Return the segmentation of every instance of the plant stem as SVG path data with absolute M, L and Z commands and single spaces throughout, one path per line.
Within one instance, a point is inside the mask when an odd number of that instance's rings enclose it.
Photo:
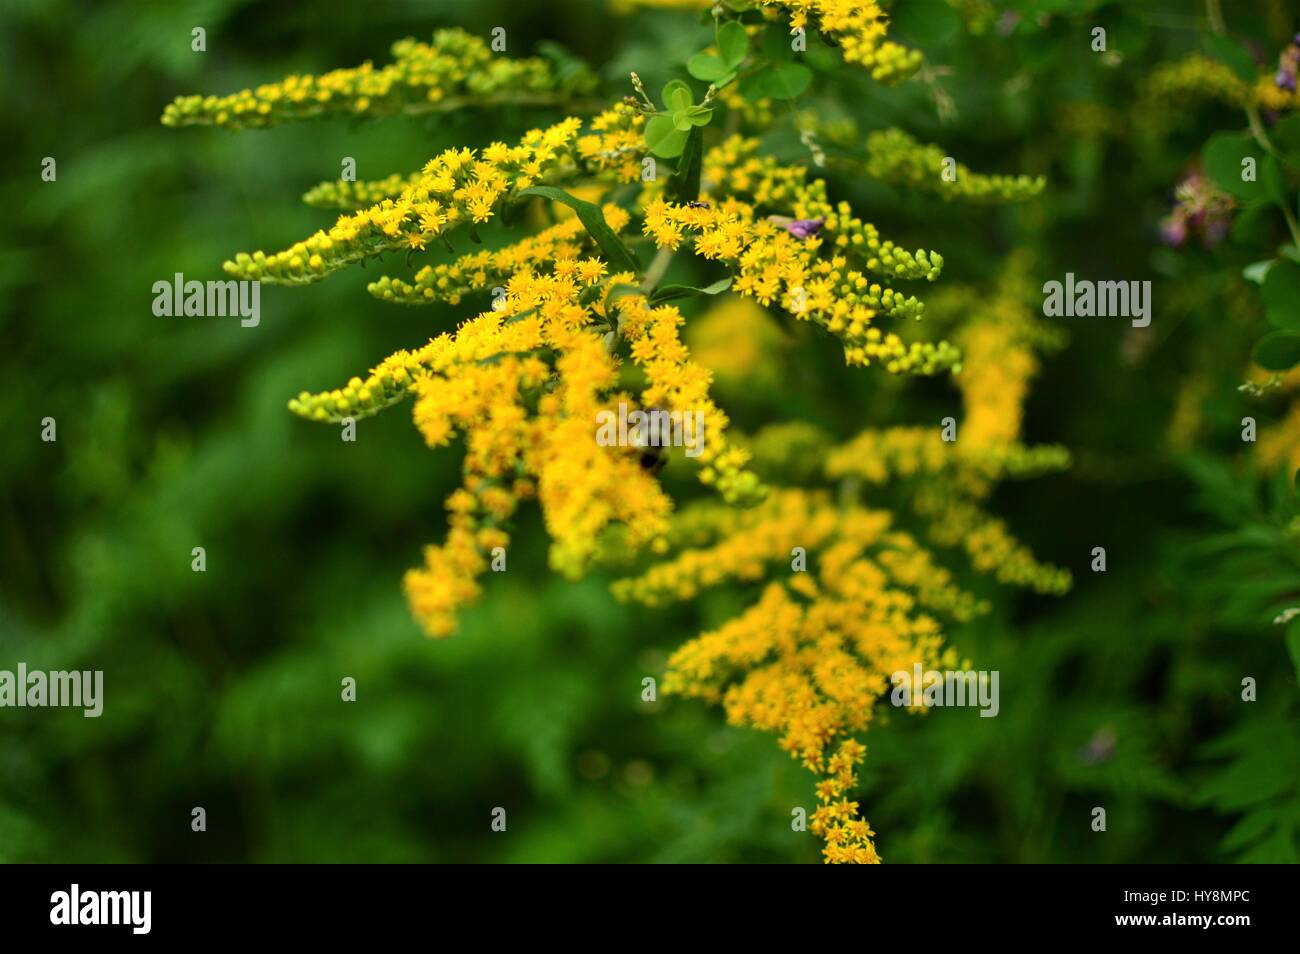
M 673 250 L 668 248 L 660 248 L 646 271 L 642 286 L 642 290 L 648 294 L 656 288 L 666 272 L 675 254 Z
M 1217 33 L 1221 34 L 1226 32 L 1226 25 L 1223 17 L 1220 0 L 1207 0 L 1206 4 L 1207 14 L 1212 30 Z

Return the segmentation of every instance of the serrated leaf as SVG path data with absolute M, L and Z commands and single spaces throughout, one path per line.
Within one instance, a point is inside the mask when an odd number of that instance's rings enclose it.
M 719 28 L 717 44 L 722 63 L 733 69 L 741 64 L 748 54 L 749 40 L 746 30 L 739 22 L 730 21 Z
M 641 271 L 640 262 L 607 223 L 599 206 L 576 197 L 561 189 L 550 186 L 537 186 L 519 191 L 521 195 L 535 195 L 566 205 L 574 210 L 583 225 L 596 243 L 610 269 L 616 272 L 631 271 L 639 275 Z

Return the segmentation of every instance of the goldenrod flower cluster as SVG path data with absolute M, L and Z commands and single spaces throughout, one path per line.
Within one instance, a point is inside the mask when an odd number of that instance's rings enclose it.
M 392 44 L 393 63 L 377 69 L 369 61 L 358 67 L 334 70 L 320 76 L 298 75 L 226 96 L 182 96 L 166 107 L 161 121 L 168 126 L 214 125 L 234 129 L 257 128 L 324 116 L 379 116 L 499 102 L 532 103 L 557 103 L 593 87 L 595 77 L 585 71 L 561 80 L 551 61 L 540 58 L 513 59 L 495 54 L 483 39 L 456 28 L 434 32 L 431 44 L 407 38 Z
M 919 316 L 920 303 L 870 281 L 859 270 L 848 268 L 846 256 L 819 257 L 822 242 L 819 238 L 801 239 L 768 219 L 756 219 L 755 207 L 731 198 L 707 208 L 670 204 L 659 198 L 646 208 L 644 228 L 660 248 L 677 248 L 688 230 L 694 234 L 694 252 L 704 258 L 724 261 L 738 270 L 732 289 L 765 305 L 776 305 L 798 319 L 813 321 L 842 339 L 847 364 L 861 366 L 879 363 L 892 373 L 932 375 L 949 369 L 960 362 L 960 353 L 948 343 L 905 342 L 897 333 L 883 332 L 872 323 L 879 312 L 899 316 Z
M 456 611 L 479 594 L 476 578 L 486 568 L 491 547 L 507 545 L 501 525 L 522 498 L 537 495 L 552 540 L 551 565 L 560 572 L 577 576 L 590 558 L 605 527 L 617 522 L 627 529 L 633 545 L 644 545 L 665 531 L 670 502 L 641 462 L 636 448 L 600 446 L 594 438 L 597 414 L 629 396 L 616 392 L 619 359 L 608 352 L 590 311 L 578 300 L 586 284 L 576 275 L 543 275 L 523 271 L 513 276 L 500 306 L 462 324 L 454 334 L 442 334 L 414 353 L 401 352 L 377 367 L 368 380 L 350 385 L 361 395 L 378 392 L 386 380 L 397 378 L 415 397 L 414 420 L 429 446 L 440 447 L 462 434 L 466 445 L 465 486 L 450 498 L 451 529 L 444 545 L 427 549 L 425 567 L 407 574 L 406 588 L 414 610 L 432 636 L 453 631 Z M 351 410 L 349 394 L 335 400 L 331 394 L 297 402 L 293 409 L 312 414 L 313 401 L 336 401 L 335 413 Z M 669 305 L 655 311 L 676 312 Z
M 698 412 L 711 430 L 706 445 L 695 461 L 700 467 L 699 478 L 702 483 L 715 487 L 728 503 L 751 504 L 763 498 L 767 490 L 747 467 L 748 455 L 742 448 L 729 445 L 725 436 L 729 418 L 713 402 L 709 394 L 711 373 L 692 359 L 679 334 L 684 320 L 680 312 L 673 306 L 650 307 L 643 295 L 621 297 L 615 301 L 618 331 L 630 342 L 631 358 L 645 372 L 648 382 L 640 397 L 647 406 L 682 412 Z
M 641 176 L 641 164 L 645 154 L 643 131 L 645 120 L 643 114 L 626 103 L 619 103 L 594 117 L 590 123 L 591 132 L 579 138 L 576 146 L 577 154 L 588 168 L 603 174 L 618 182 L 634 182 Z
M 575 216 L 554 226 L 495 251 L 482 251 L 462 256 L 450 263 L 423 267 L 416 273 L 413 283 L 385 276 L 367 286 L 372 296 L 395 303 L 417 305 L 441 302 L 457 305 L 466 294 L 504 287 L 506 281 L 522 269 L 548 267 L 558 275 L 572 274 L 585 284 L 592 284 L 602 277 L 605 266 L 596 258 L 581 258 L 594 252 L 594 243 L 582 224 Z M 630 215 L 618 206 L 607 203 L 602 210 L 606 221 L 616 233 L 629 223 Z
M 1258 78 L 1253 89 L 1255 101 L 1262 109 L 1278 113 L 1300 109 L 1300 91 L 1279 86 L 1274 80 L 1272 76 L 1266 75 Z
M 1136 103 L 1135 112 L 1141 119 L 1141 125 L 1161 131 L 1175 122 L 1179 114 L 1179 109 L 1206 100 L 1215 101 L 1240 108 L 1250 105 L 1273 112 L 1283 112 L 1300 109 L 1300 92 L 1277 85 L 1274 73 L 1263 73 L 1251 84 L 1241 79 L 1227 64 L 1204 55 L 1194 53 L 1180 59 L 1159 65 L 1146 77 Z
M 1023 405 L 1030 381 L 1040 367 L 1035 351 L 1059 347 L 1059 338 L 1043 330 L 1027 303 L 1032 294 L 1027 260 L 1014 255 L 1007 265 L 993 294 L 961 329 L 957 339 L 968 356 L 962 372 L 954 379 L 962 393 L 964 414 L 953 442 L 944 441 L 938 427 L 898 427 L 868 430 L 826 455 L 826 475 L 834 480 L 852 476 L 876 485 L 894 479 L 916 479 L 913 507 L 928 522 L 931 540 L 942 546 L 962 546 L 977 571 L 994 574 L 999 581 L 1048 593 L 1062 593 L 1070 587 L 1069 571 L 1036 561 L 1029 549 L 1014 539 L 1004 522 L 985 515 L 978 505 L 1001 479 L 1031 477 L 1069 466 L 1069 451 L 1057 445 L 1027 446 L 1019 442 Z M 964 295 L 967 300 L 980 298 L 973 288 Z
M 845 793 L 853 791 L 857 784 L 856 767 L 866 755 L 866 747 L 852 738 L 843 741 L 833 756 L 828 760 L 826 777 L 817 788 L 819 807 L 815 812 L 810 825 L 811 830 L 826 840 L 824 858 L 826 863 L 877 864 L 881 861 L 872 840 L 875 834 L 866 821 L 858 816 L 858 803 L 844 797 Z
M 459 613 L 481 596 L 483 576 L 510 543 L 509 522 L 523 502 L 536 499 L 550 539 L 550 567 L 574 578 L 598 561 L 651 552 L 656 561 L 613 585 L 617 597 L 657 605 L 727 583 L 765 583 L 759 600 L 737 617 L 683 645 L 670 661 L 665 691 L 721 703 L 730 722 L 775 732 L 786 750 L 821 777 L 810 828 L 824 839 L 827 862 L 879 862 L 871 830 L 852 795 L 865 749 L 859 741 L 895 670 L 958 664 L 937 617 L 964 622 L 986 609 L 926 547 L 965 547 L 977 570 L 1055 593 L 1069 576 L 1039 563 L 979 506 L 998 480 L 1065 466 L 1064 450 L 1020 444 L 1021 408 L 1046 340 L 1025 313 L 1015 272 L 948 341 L 929 342 L 881 324 L 920 320 L 926 305 L 888 283 L 937 280 L 943 256 L 890 242 L 803 168 L 759 155 L 758 139 L 733 136 L 703 152 L 699 195 L 682 195 L 681 181 L 641 183 L 645 113 L 624 101 L 586 122 L 572 117 L 508 143 L 444 150 L 415 173 L 366 182 L 323 182 L 304 197 L 310 205 L 342 211 L 335 224 L 277 253 L 241 253 L 224 266 L 235 277 L 293 286 L 390 252 L 452 251 L 452 258 L 419 264 L 411 277 L 384 276 L 368 286 L 376 298 L 401 304 L 454 303 L 483 294 L 481 313 L 411 350 L 398 351 L 339 388 L 296 396 L 289 408 L 309 420 L 354 423 L 410 397 L 415 425 L 430 448 L 464 444 L 463 484 L 446 499 L 447 533 L 403 579 L 415 618 L 431 637 L 453 633 Z M 494 57 L 481 39 L 441 30 L 432 44 L 398 43 L 393 64 L 297 78 L 222 98 L 185 97 L 168 108 L 168 125 L 206 123 L 242 128 L 331 113 L 380 114 L 570 94 L 585 78 L 563 85 L 545 61 Z M 714 371 L 734 384 L 781 380 L 773 352 L 792 346 L 764 310 L 812 322 L 839 338 L 848 364 L 903 374 L 953 373 L 966 410 L 956 445 L 941 441 L 937 426 L 872 429 L 839 446 L 816 427 L 795 421 L 737 440 L 711 392 Z M 657 478 L 655 454 L 597 440 L 597 421 L 621 407 L 704 416 L 705 437 L 694 462 L 699 480 L 718 494 L 677 513 Z M 787 10 L 792 28 L 813 27 L 833 36 L 845 58 L 890 83 L 916 72 L 921 57 L 886 39 L 886 17 L 872 0 L 758 0 L 770 19 Z M 455 255 L 451 239 L 536 199 L 539 193 L 576 209 L 504 246 Z M 939 192 L 939 169 L 922 185 L 912 164 L 930 161 L 930 148 L 889 133 L 870 142 L 883 177 Z M 929 538 L 923 545 L 887 510 L 869 508 L 857 498 L 896 478 L 914 482 L 913 503 Z M 1040 181 L 978 176 L 961 167 L 952 197 L 1012 201 L 1037 193 Z M 730 279 L 700 290 L 662 287 L 669 258 L 683 249 L 707 261 Z M 725 289 L 710 317 L 690 332 L 672 297 Z M 619 238 L 639 232 L 658 250 L 649 268 Z M 770 104 L 746 104 L 745 121 L 761 127 L 771 120 Z M 710 108 L 736 108 L 735 91 L 722 90 Z M 657 4 L 708 6 L 703 0 L 652 0 Z
M 758 0 L 759 6 L 766 9 L 781 9 L 789 13 L 791 30 L 813 26 L 830 35 L 840 47 L 845 62 L 866 68 L 875 80 L 891 84 L 900 82 L 912 76 L 922 65 L 924 56 L 918 51 L 910 50 L 887 38 L 888 19 L 880 5 L 872 0 Z
M 940 146 L 921 143 L 899 128 L 890 128 L 869 134 L 866 144 L 868 156 L 865 166 L 866 173 L 876 179 L 939 195 L 944 199 L 975 203 L 1007 203 L 1025 201 L 1040 194 L 1047 183 L 1043 177 L 978 174 L 959 162 L 948 163 L 949 158 Z
M 1064 468 L 1069 462 L 1068 452 L 1056 445 L 1028 447 L 1013 441 L 989 445 L 966 439 L 965 431 L 957 442 L 944 442 L 938 427 L 901 426 L 864 431 L 848 442 L 830 451 L 825 457 L 825 474 L 832 479 L 853 476 L 872 484 L 881 484 L 898 479 L 944 476 L 947 487 L 963 489 L 973 494 L 980 494 L 989 483 L 1006 477 L 1030 477 Z
M 805 182 L 805 170 L 787 167 L 750 155 L 757 147 L 753 141 L 731 139 L 705 158 L 705 176 L 717 184 L 718 202 L 675 205 L 657 197 L 645 208 L 643 229 L 660 248 L 677 249 L 691 235 L 695 255 L 724 262 L 737 271 L 732 289 L 765 305 L 775 305 L 799 319 L 813 321 L 843 340 L 847 364 L 865 366 L 877 362 L 892 373 L 935 374 L 956 366 L 961 354 L 946 342 L 906 342 L 896 333 L 884 332 L 873 323 L 879 313 L 899 318 L 919 318 L 924 308 L 918 300 L 871 281 L 853 263 L 901 278 L 937 278 L 943 258 L 926 250 L 910 253 L 889 242 L 881 242 L 875 228 L 855 218 L 846 203 L 833 208 L 826 198 L 824 181 Z
M 456 610 L 479 594 L 474 578 L 485 569 L 487 547 L 478 531 L 486 527 L 499 540 L 500 526 L 522 496 L 537 494 L 551 539 L 551 567 L 572 577 L 581 574 L 599 547 L 602 534 L 613 523 L 625 528 L 627 545 L 640 548 L 665 534 L 670 503 L 651 473 L 643 467 L 637 448 L 601 446 L 595 438 L 597 416 L 621 402 L 703 415 L 709 433 L 696 461 L 701 482 L 716 488 L 730 504 L 761 500 L 765 489 L 746 467 L 747 454 L 726 441 L 727 416 L 709 398 L 709 373 L 693 362 L 677 334 L 684 319 L 673 305 L 651 306 L 642 294 L 617 297 L 607 313 L 598 303 L 584 303 L 585 293 L 606 279 L 603 263 L 594 258 L 566 258 L 555 261 L 549 274 L 522 267 L 509 278 L 497 306 L 415 351 L 397 353 L 343 389 L 299 396 L 289 406 L 304 417 L 329 421 L 368 416 L 414 393 L 414 420 L 430 446 L 438 448 L 463 433 L 467 447 L 465 492 L 448 502 L 453 524 L 446 544 L 427 550 L 425 568 L 407 575 L 407 588 L 414 610 L 433 636 L 452 631 Z M 648 381 L 637 398 L 617 390 L 620 359 L 606 348 L 607 327 L 616 326 Z M 494 522 L 482 524 L 483 507 Z M 478 490 L 490 493 L 486 504 Z
M 418 178 L 419 174 L 405 176 L 394 173 L 380 180 L 364 181 L 339 180 L 320 183 L 303 195 L 303 202 L 311 207 L 344 211 L 353 211 L 380 203 L 386 199 L 395 199 Z
M 978 607 L 921 554 L 907 535 L 893 530 L 888 512 L 835 506 L 826 493 L 786 490 L 775 493 L 756 510 L 734 514 L 730 533 L 711 546 L 684 551 L 639 577 L 618 582 L 615 593 L 654 605 L 666 599 L 690 599 L 702 589 L 731 580 L 750 581 L 767 577 L 774 565 L 789 564 L 792 547 L 805 547 L 810 558 L 807 572 L 787 571 L 766 586 L 757 602 L 739 616 L 689 642 L 670 657 L 664 692 L 721 703 L 730 723 L 778 733 L 782 747 L 823 779 L 817 788 L 820 803 L 810 827 L 825 839 L 826 861 L 878 862 L 868 825 L 849 796 L 856 781 L 852 769 L 865 750 L 852 737 L 868 728 L 877 702 L 886 694 L 890 674 L 918 663 L 927 668 L 947 658 L 938 621 L 920 610 L 929 601 L 968 616 Z
M 1031 550 L 1012 535 L 1004 521 L 988 515 L 973 501 L 948 493 L 936 486 L 921 486 L 912 501 L 916 512 L 929 520 L 929 537 L 936 545 L 948 547 L 961 546 L 977 572 L 991 574 L 1001 583 L 1029 588 L 1038 593 L 1061 596 L 1072 586 L 1072 576 L 1068 570 L 1044 563 L 1035 558 Z
M 807 168 L 783 165 L 772 158 L 758 155 L 758 140 L 733 136 L 705 155 L 704 176 L 716 184 L 715 192 L 719 195 L 742 199 L 768 212 L 785 212 L 797 222 L 785 224 L 792 235 L 799 236 L 799 230 L 791 226 L 800 222 L 817 223 L 805 247 L 818 249 L 817 239 L 823 236 L 833 239 L 829 250 L 844 258 L 843 264 L 859 263 L 867 270 L 889 278 L 936 280 L 942 271 L 943 259 L 937 252 L 924 250 L 908 251 L 887 240 L 881 240 L 877 228 L 855 216 L 848 202 L 832 205 L 828 198 L 824 179 L 807 180 Z M 898 318 L 918 318 L 925 309 L 914 296 L 905 297 L 887 288 L 872 284 L 866 288 L 866 296 L 874 306 Z M 847 276 L 861 294 L 860 273 L 852 272 Z
M 483 223 L 493 217 L 514 192 L 537 184 L 573 176 L 579 170 L 573 143 L 583 123 L 572 117 L 549 128 L 528 132 L 515 147 L 496 142 L 481 150 L 449 149 L 430 161 L 396 198 L 386 199 L 373 206 L 339 218 L 335 225 L 279 253 L 241 253 L 223 266 L 228 273 L 240 279 L 256 279 L 273 284 L 301 284 L 315 282 L 344 267 L 393 250 L 420 250 L 457 225 Z
M 961 301 L 982 301 L 957 331 L 974 364 L 955 376 L 965 411 L 956 442 L 945 442 L 937 426 L 869 429 L 841 446 L 806 421 L 775 425 L 747 440 L 756 470 L 772 481 L 792 475 L 801 482 L 837 482 L 838 492 L 779 487 L 759 507 L 741 512 L 710 503 L 684 508 L 663 540 L 673 554 L 614 584 L 615 595 L 651 606 L 694 598 L 713 586 L 766 582 L 759 599 L 741 614 L 684 645 L 669 661 L 664 691 L 721 704 L 730 723 L 776 732 L 783 747 L 821 778 L 812 829 L 824 839 L 827 862 L 878 862 L 870 827 L 851 798 L 864 748 L 856 738 L 868 728 L 876 703 L 888 693 L 888 675 L 916 664 L 969 669 L 943 641 L 938 617 L 964 622 L 988 610 L 988 605 L 957 585 L 952 574 L 914 537 L 896 526 L 893 514 L 858 504 L 854 485 L 906 480 L 929 546 L 963 549 L 975 571 L 1043 593 L 1061 593 L 1071 585 L 1069 572 L 1041 562 L 980 506 L 998 480 L 1056 470 L 1069 464 L 1064 448 L 1020 444 L 1023 400 L 1039 366 L 1037 353 L 1061 344 L 1033 318 L 1029 262 L 1013 255 L 991 293 L 967 288 Z M 675 225 L 696 220 L 666 214 L 659 230 L 671 241 Z M 715 211 L 728 215 L 734 208 L 723 201 Z
M 1248 101 L 1249 87 L 1223 62 L 1195 52 L 1183 58 L 1156 66 L 1144 80 L 1138 102 L 1144 110 L 1151 108 L 1153 117 L 1170 108 L 1203 100 L 1213 100 L 1240 107 Z

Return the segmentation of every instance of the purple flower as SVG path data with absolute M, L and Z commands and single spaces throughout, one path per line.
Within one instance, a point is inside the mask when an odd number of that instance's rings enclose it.
M 1162 221 L 1160 228 L 1162 238 L 1165 243 L 1173 247 L 1180 247 L 1185 240 L 1187 232 L 1185 218 L 1179 212 L 1175 212 Z
M 1293 44 L 1284 49 L 1279 57 L 1278 66 L 1274 81 L 1278 88 L 1291 92 L 1295 92 L 1297 87 L 1297 70 L 1300 66 L 1300 42 L 1293 42 Z M 1296 41 L 1300 41 L 1300 36 L 1297 36 Z
M 1183 245 L 1191 235 L 1199 236 L 1204 247 L 1213 248 L 1227 236 L 1236 202 L 1222 191 L 1198 168 L 1193 168 L 1174 189 L 1174 204 L 1168 215 L 1160 222 L 1160 236 L 1166 244 L 1176 248 Z
M 822 217 L 814 220 L 794 220 L 786 224 L 785 227 L 791 234 L 800 239 L 806 240 L 816 234 L 820 229 L 825 221 Z

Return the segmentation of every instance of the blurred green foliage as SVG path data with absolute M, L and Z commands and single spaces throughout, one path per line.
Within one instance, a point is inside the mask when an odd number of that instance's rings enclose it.
M 687 702 L 640 703 L 641 679 L 691 634 L 725 619 L 754 594 L 736 591 L 660 612 L 617 604 L 600 574 L 574 585 L 546 573 L 545 536 L 535 515 L 519 527 L 509 564 L 452 640 L 428 643 L 410 620 L 398 579 L 445 527 L 441 501 L 460 479 L 456 453 L 429 454 L 400 410 L 363 423 L 356 445 L 289 415 L 284 402 L 303 388 L 325 388 L 487 306 L 399 310 L 369 298 L 361 268 L 305 289 L 263 288 L 261 327 L 218 319 L 158 319 L 150 309 L 155 280 L 220 277 L 220 262 L 241 248 L 281 248 L 327 221 L 297 198 L 355 156 L 360 179 L 412 170 L 441 148 L 507 139 L 560 114 L 511 110 L 359 125 L 328 121 L 239 135 L 160 127 L 160 110 L 178 93 L 223 93 L 285 75 L 383 59 L 391 40 L 453 24 L 483 35 L 505 23 L 513 54 L 552 40 L 597 67 L 616 96 L 633 68 L 656 90 L 709 41 L 710 30 L 687 14 L 650 10 L 625 18 L 594 2 L 408 4 L 6 1 L 0 9 L 7 241 L 0 257 L 6 372 L 0 414 L 0 668 L 104 669 L 106 704 L 99 720 L 75 710 L 0 710 L 0 861 L 813 861 L 819 844 L 789 828 L 791 807 L 813 803 L 807 776 L 764 735 L 725 727 L 718 712 Z M 1295 860 L 1300 821 L 1297 670 L 1275 613 L 1300 600 L 1300 563 L 1289 478 L 1257 479 L 1240 444 L 1241 416 L 1281 417 L 1238 392 L 1251 345 L 1265 328 L 1262 305 L 1239 297 L 1250 248 L 1170 252 L 1157 243 L 1171 188 L 1212 132 L 1243 125 L 1230 107 L 1207 104 L 1157 136 L 1132 105 L 1152 66 L 1201 46 L 1202 9 L 1194 3 L 1017 3 L 973 34 L 947 2 L 898 3 L 896 32 L 941 68 L 897 89 L 883 89 L 810 42 L 811 108 L 870 130 L 898 124 L 982 171 L 1047 175 L 1047 192 L 1021 209 L 965 208 L 833 171 L 832 187 L 903 246 L 939 249 L 947 282 L 986 286 L 1012 248 L 1028 247 L 1044 280 L 1069 272 L 1155 282 L 1156 320 L 1144 336 L 1118 322 L 1073 322 L 1070 346 L 1047 363 L 1028 406 L 1026 441 L 1068 444 L 1079 462 L 1071 473 L 1002 489 L 994 507 L 1042 557 L 1075 571 L 1076 591 L 1057 601 L 970 581 L 996 609 L 951 637 L 978 668 L 1001 670 L 1001 716 L 942 710 L 872 728 L 861 797 L 886 862 Z M 719 392 L 740 429 L 805 418 L 844 438 L 868 422 L 934 422 L 957 406 L 945 381 L 898 381 L 845 368 L 835 342 L 809 334 L 781 352 L 781 388 Z M 1263 62 L 1300 24 L 1265 0 L 1228 10 L 1233 27 L 1257 39 Z M 1179 390 L 1193 374 L 1206 383 L 1193 453 L 1166 438 Z M 1088 46 L 1091 27 L 1105 25 L 1117 55 L 1102 60 Z M 767 141 L 770 152 L 807 161 L 795 133 Z M 1090 831 L 1092 806 L 1107 806 L 1109 832 Z M 191 807 L 207 808 L 208 833 L 190 832 Z M 508 833 L 490 832 L 492 807 L 508 809 Z M 1092 547 L 1107 548 L 1107 572 L 1088 572 Z M 191 27 L 207 28 L 207 53 L 190 52 Z M 708 278 L 678 265 L 670 280 L 697 285 Z M 58 442 L 39 441 L 44 416 L 58 420 Z M 357 703 L 339 701 L 344 676 L 358 680 Z M 207 573 L 190 572 L 193 546 L 206 547 Z M 57 158 L 58 182 L 40 181 L 44 156 Z M 1245 676 L 1258 680 L 1258 702 L 1240 701 Z

